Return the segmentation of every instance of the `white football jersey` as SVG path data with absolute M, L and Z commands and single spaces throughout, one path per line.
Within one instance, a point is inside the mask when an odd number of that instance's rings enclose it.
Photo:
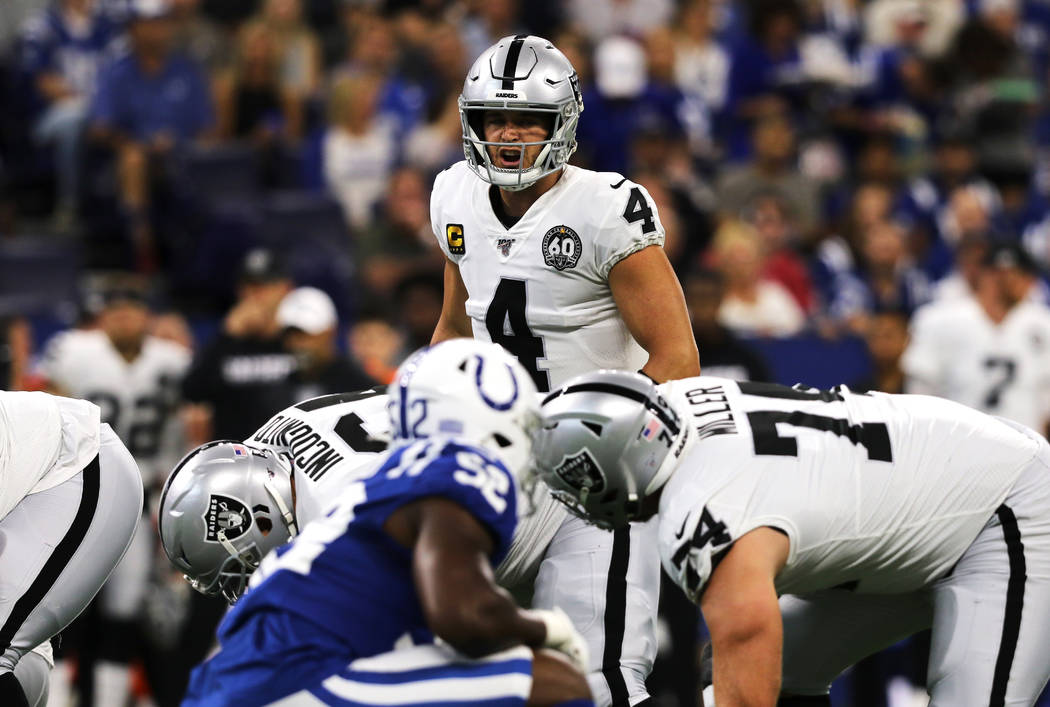
M 986 412 L 1008 418 L 1043 433 L 1050 414 L 1050 307 L 1027 300 L 1015 306 L 999 324 L 994 323 L 972 296 L 928 305 L 917 312 L 911 326 L 911 342 L 902 359 L 902 366 L 908 378 L 909 391 L 945 397 Z
M 100 412 L 97 406 L 87 401 L 54 396 L 39 392 L 18 392 L 0 391 L 0 519 L 4 518 L 25 496 L 52 488 L 74 476 L 86 467 L 100 451 Z
M 296 517 L 300 528 L 323 515 L 329 505 L 349 484 L 373 474 L 390 437 L 390 418 L 386 408 L 388 399 L 382 387 L 363 391 L 323 396 L 302 402 L 277 414 L 244 442 L 253 446 L 266 447 L 287 455 L 292 461 L 296 492 Z M 552 499 L 541 484 L 536 484 L 531 500 L 519 499 L 519 522 L 508 555 L 496 570 L 497 581 L 507 587 L 514 587 L 532 579 L 548 545 L 567 513 L 563 506 Z
M 466 307 L 476 339 L 498 343 L 515 355 L 532 375 L 540 391 L 547 391 L 577 374 L 602 368 L 639 370 L 647 360 L 646 352 L 633 339 L 620 315 L 608 283 L 609 271 L 622 259 L 650 245 L 663 245 L 665 232 L 647 190 L 615 173 L 599 173 L 567 165 L 557 183 L 540 197 L 517 223 L 508 230 L 494 214 L 489 195 L 490 185 L 474 175 L 463 161 L 438 174 L 431 197 L 431 223 L 443 253 L 457 264 L 468 294 Z
M 843 387 L 822 391 L 758 383 L 742 383 L 705 376 L 671 382 L 662 387 L 691 421 L 693 437 L 660 500 L 659 545 L 664 569 L 696 601 L 714 568 L 735 539 L 762 525 L 781 529 L 791 541 L 787 563 L 775 579 L 778 593 L 799 594 L 842 586 L 866 593 L 900 593 L 920 588 L 946 575 L 1006 497 L 1018 475 L 1039 450 L 1037 438 L 957 403 L 929 396 L 854 393 Z
M 387 396 L 382 388 L 327 395 L 301 402 L 276 414 L 244 442 L 253 446 L 267 447 L 291 459 L 296 493 L 295 515 L 301 528 L 309 522 L 322 516 L 328 505 L 351 483 L 366 477 L 374 471 L 375 463 L 386 448 L 390 427 L 386 406 Z
M 147 485 L 154 480 L 163 479 L 185 451 L 176 409 L 180 382 L 191 362 L 191 352 L 183 346 L 147 335 L 138 358 L 129 363 L 120 355 L 104 332 L 97 330 L 72 330 L 60 334 L 49 342 L 41 363 L 42 372 L 49 381 L 70 396 L 90 400 L 101 408 L 103 421 L 109 424 L 134 457 Z

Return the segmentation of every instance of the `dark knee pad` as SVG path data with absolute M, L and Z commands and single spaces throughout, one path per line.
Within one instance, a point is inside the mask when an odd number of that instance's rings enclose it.
M 10 672 L 0 674 L 0 704 L 15 707 L 29 707 L 28 701 L 24 692 L 20 684 L 14 674 Z
M 823 695 L 821 696 L 784 696 L 780 697 L 777 703 L 777 707 L 831 707 L 830 695 Z

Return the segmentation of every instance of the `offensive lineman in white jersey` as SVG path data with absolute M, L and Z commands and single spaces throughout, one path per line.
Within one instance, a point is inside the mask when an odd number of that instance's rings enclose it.
M 167 484 L 160 500 L 161 542 L 171 562 L 183 572 L 198 592 L 223 595 L 231 604 L 238 597 L 258 558 L 246 562 L 247 574 L 234 576 L 231 569 L 222 569 L 232 556 L 255 557 L 249 546 L 256 542 L 260 556 L 294 536 L 307 524 L 321 517 L 333 499 L 352 483 L 370 475 L 390 436 L 390 420 L 384 388 L 312 398 L 278 413 L 242 444 L 230 441 L 210 442 L 189 453 L 170 475 L 180 482 Z M 560 505 L 540 502 L 547 494 L 544 486 L 535 485 L 534 511 L 521 516 L 507 556 L 495 570 L 496 581 L 506 589 L 520 589 L 534 579 L 546 550 L 565 513 Z M 206 535 L 199 527 L 215 492 L 233 499 L 233 505 L 255 508 L 252 529 L 231 540 L 230 549 L 220 543 L 201 541 Z M 261 461 L 258 474 L 246 474 L 230 463 L 243 454 L 255 454 Z M 254 533 L 256 527 L 270 528 L 265 536 Z M 231 561 L 239 573 L 241 562 Z
M 143 491 L 136 463 L 108 425 L 100 422 L 100 408 L 89 402 L 36 393 L 0 391 L 0 652 L 0 704 L 16 707 L 42 707 L 47 704 L 48 672 L 51 662 L 49 639 L 68 625 L 92 600 L 129 545 L 142 509 Z
M 700 604 L 712 636 L 716 705 L 777 705 L 825 705 L 832 679 L 856 661 L 924 628 L 933 628 L 928 684 L 934 707 L 978 705 L 1032 705 L 1050 676 L 1044 648 L 1050 631 L 1050 445 L 1032 430 L 948 401 L 926 396 L 853 393 L 844 387 L 827 391 L 699 377 L 658 386 L 635 374 L 607 371 L 577 377 L 549 395 L 543 405 L 544 427 L 534 447 L 538 469 L 560 498 L 594 521 L 613 528 L 659 515 L 659 549 L 664 567 L 689 597 Z
M 1012 245 L 1000 245 L 991 250 L 979 272 L 975 291 L 964 297 L 934 302 L 918 310 L 910 326 L 911 342 L 902 359 L 907 392 L 942 396 L 986 412 L 1011 419 L 1046 435 L 1050 424 L 1050 308 L 1030 296 L 1037 281 L 1037 267 L 1024 250 Z
M 601 368 L 639 369 L 657 382 L 699 374 L 699 361 L 681 288 L 662 248 L 665 233 L 646 189 L 615 173 L 598 173 L 566 164 L 576 148 L 576 128 L 583 106 L 576 73 L 564 55 L 542 37 L 519 35 L 506 37 L 480 55 L 468 73 L 459 102 L 465 159 L 438 175 L 431 198 L 431 223 L 446 260 L 443 308 L 432 343 L 463 335 L 497 343 L 513 353 L 530 373 L 541 393 L 577 374 Z M 590 683 L 598 704 L 635 705 L 647 698 L 644 682 L 655 656 L 655 619 L 659 590 L 659 563 L 644 549 L 653 545 L 652 529 L 602 535 L 569 518 L 555 536 L 536 581 L 534 604 L 564 606 L 590 643 L 592 661 Z
M 307 400 L 277 413 L 243 444 L 229 440 L 211 441 L 189 452 L 172 472 L 161 495 L 159 514 L 162 546 L 172 563 L 185 573 L 193 588 L 206 594 L 220 594 L 232 604 L 245 589 L 248 577 L 266 552 L 296 536 L 306 524 L 320 517 L 331 502 L 351 483 L 369 475 L 379 454 L 386 449 L 390 429 L 384 390 L 371 389 L 357 392 L 329 395 Z M 228 543 L 217 541 L 217 532 L 200 530 L 210 510 L 217 520 L 218 506 L 211 508 L 216 493 L 223 496 L 233 519 L 239 510 L 252 509 L 250 525 L 227 532 Z M 251 454 L 261 461 L 253 467 L 231 466 L 231 462 Z
M 139 289 L 129 282 L 127 287 L 116 286 L 107 292 L 96 330 L 73 330 L 59 334 L 49 343 L 40 366 L 50 391 L 91 401 L 100 407 L 102 420 L 110 425 L 127 447 L 139 468 L 148 495 L 184 450 L 180 424 L 175 414 L 179 384 L 191 362 L 191 352 L 183 346 L 148 335 L 150 313 Z M 94 668 L 96 697 L 99 704 L 123 704 L 131 691 L 129 666 L 138 637 L 138 621 L 143 613 L 156 550 L 155 536 L 149 518 L 143 515 L 131 547 L 100 594 L 98 604 L 102 629 Z

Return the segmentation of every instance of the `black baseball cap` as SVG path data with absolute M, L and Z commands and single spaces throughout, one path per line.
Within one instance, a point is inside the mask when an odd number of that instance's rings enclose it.
M 1028 273 L 1034 274 L 1038 272 L 1038 266 L 1029 253 L 1019 245 L 1012 243 L 1001 243 L 995 245 L 989 250 L 984 259 L 984 264 L 989 267 L 1004 268 L 1016 268 Z

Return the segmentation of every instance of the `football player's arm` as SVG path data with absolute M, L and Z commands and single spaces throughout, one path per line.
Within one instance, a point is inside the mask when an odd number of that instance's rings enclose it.
M 642 372 L 657 382 L 692 377 L 700 374 L 699 358 L 681 285 L 662 248 L 654 245 L 642 249 L 628 256 L 612 267 L 608 278 L 611 291 L 620 313 L 630 333 L 650 356 Z
M 440 316 L 431 340 L 432 345 L 449 339 L 465 337 L 472 337 L 472 328 L 465 307 L 467 299 L 467 291 L 457 264 L 446 258 L 444 273 L 444 291 L 442 308 Z
M 479 657 L 516 645 L 542 647 L 548 634 L 545 623 L 516 606 L 509 594 L 495 584 L 488 557 L 493 548 L 493 540 L 487 529 L 462 506 L 445 498 L 429 497 L 407 505 L 391 514 L 385 525 L 386 531 L 401 544 L 413 548 L 413 573 L 416 587 L 427 624 L 435 634 L 465 655 Z
M 713 573 L 701 601 L 701 609 L 711 635 L 715 702 L 720 707 L 766 706 L 772 707 L 777 704 L 781 675 L 782 622 L 773 579 L 786 562 L 789 546 L 788 538 L 779 531 L 762 526 L 740 537 Z

